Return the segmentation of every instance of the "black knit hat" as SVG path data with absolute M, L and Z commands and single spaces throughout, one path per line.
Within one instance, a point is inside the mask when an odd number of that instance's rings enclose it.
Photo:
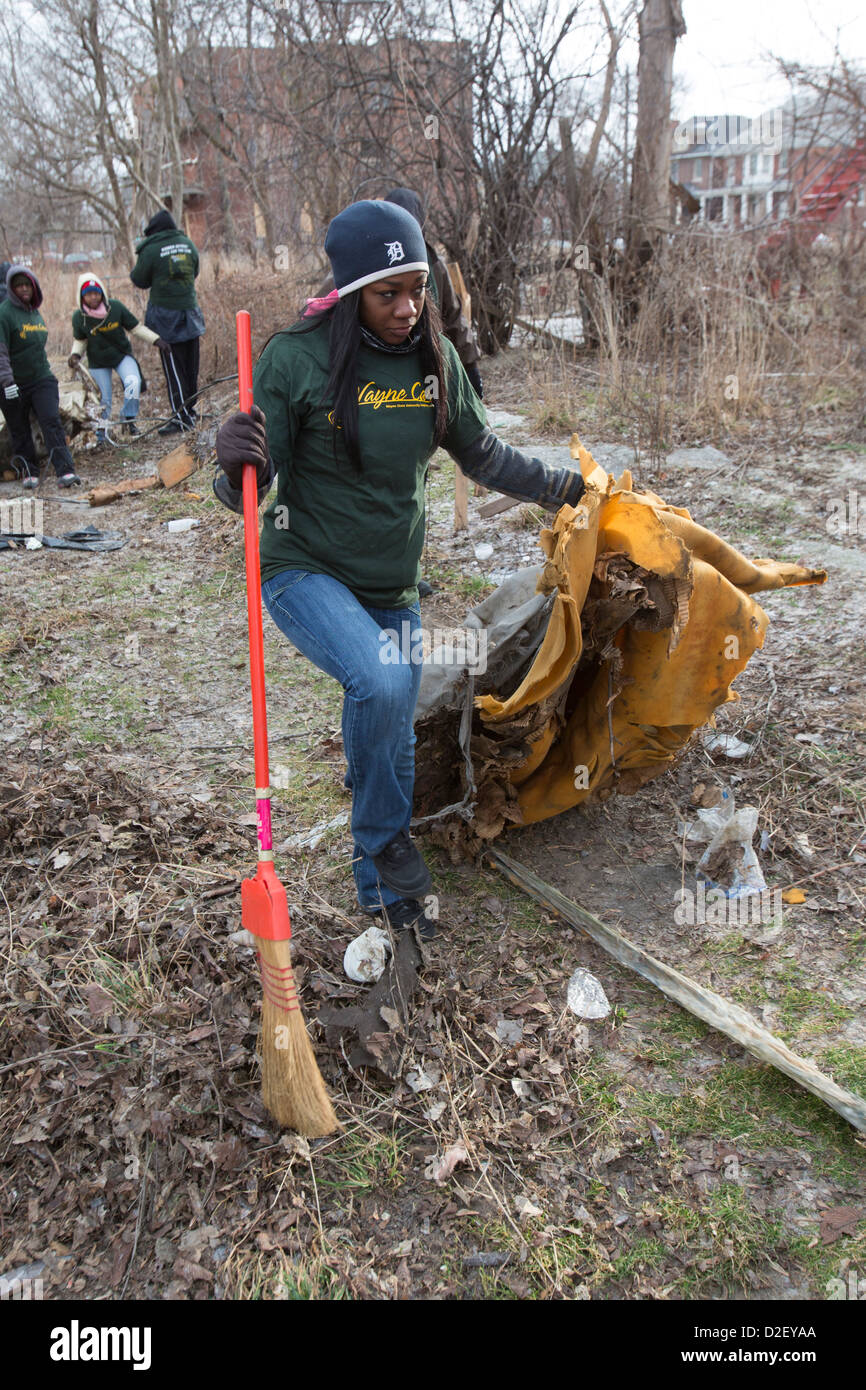
M 429 269 L 426 248 L 419 223 L 409 212 L 394 204 L 382 201 L 364 200 L 351 205 L 331 221 L 325 240 L 325 250 L 330 260 L 337 292 L 342 297 L 363 286 L 399 273 Z
M 144 236 L 150 236 L 163 231 L 177 229 L 177 225 L 171 214 L 165 209 L 160 209 L 147 223 L 144 229 Z
M 403 187 L 398 187 L 393 189 L 385 195 L 385 201 L 401 207 L 411 213 L 423 229 L 426 219 L 426 213 L 423 202 L 419 194 L 413 190 Z

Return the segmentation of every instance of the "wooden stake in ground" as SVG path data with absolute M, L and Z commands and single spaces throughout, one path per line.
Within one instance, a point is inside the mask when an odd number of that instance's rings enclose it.
M 834 1109 L 860 1131 L 866 1132 L 866 1099 L 840 1087 L 810 1062 L 794 1053 L 782 1042 L 762 1027 L 742 1008 L 689 979 L 678 971 L 659 961 L 560 893 L 524 866 L 497 849 L 491 848 L 488 852 L 490 860 L 509 880 L 547 908 L 584 932 L 622 964 L 647 980 L 683 1007 L 716 1029 L 723 1032 L 763 1061 L 772 1065 Z
M 455 464 L 455 494 L 454 533 L 468 528 L 468 481 L 459 464 Z M 461 304 L 462 311 L 467 323 L 471 326 L 471 299 L 459 263 L 454 262 L 447 265 L 448 274 L 455 292 Z M 485 495 L 487 489 L 476 483 L 475 496 Z
M 272 843 L 263 644 L 256 467 L 251 463 L 243 469 L 244 525 L 259 851 L 256 877 L 242 882 L 242 925 L 257 938 L 263 990 L 262 1037 L 263 1103 L 278 1122 L 308 1137 L 325 1136 L 339 1127 L 306 1030 L 293 975 L 290 944 L 291 930 L 286 891 L 275 872 Z M 237 313 L 237 338 L 241 410 L 250 411 L 253 403 L 252 380 L 251 319 L 246 310 Z

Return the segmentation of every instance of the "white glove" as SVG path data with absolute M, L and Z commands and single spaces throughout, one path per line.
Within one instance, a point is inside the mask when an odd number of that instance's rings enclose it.
M 13 383 L 13 384 L 5 387 L 4 391 L 5 399 L 10 401 L 19 398 L 19 389 L 17 384 Z

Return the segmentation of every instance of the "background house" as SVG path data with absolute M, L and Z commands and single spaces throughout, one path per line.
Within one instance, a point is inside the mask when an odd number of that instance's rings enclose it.
M 866 141 L 849 120 L 827 109 L 827 103 L 797 108 L 792 102 L 753 121 L 733 114 L 715 118 L 695 117 L 674 128 L 670 177 L 698 200 L 700 220 L 735 227 L 761 227 L 793 219 L 814 235 L 825 226 L 841 223 L 848 226 L 866 218 Z

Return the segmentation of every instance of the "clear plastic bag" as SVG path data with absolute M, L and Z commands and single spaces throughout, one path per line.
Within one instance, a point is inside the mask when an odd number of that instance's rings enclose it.
M 756 807 L 747 805 L 737 810 L 733 793 L 723 790 L 720 802 L 715 807 L 699 809 L 695 820 L 685 828 L 686 845 L 707 845 L 696 865 L 696 878 L 721 891 L 727 898 L 737 898 L 766 891 L 767 885 L 752 843 L 756 831 L 758 811 Z

